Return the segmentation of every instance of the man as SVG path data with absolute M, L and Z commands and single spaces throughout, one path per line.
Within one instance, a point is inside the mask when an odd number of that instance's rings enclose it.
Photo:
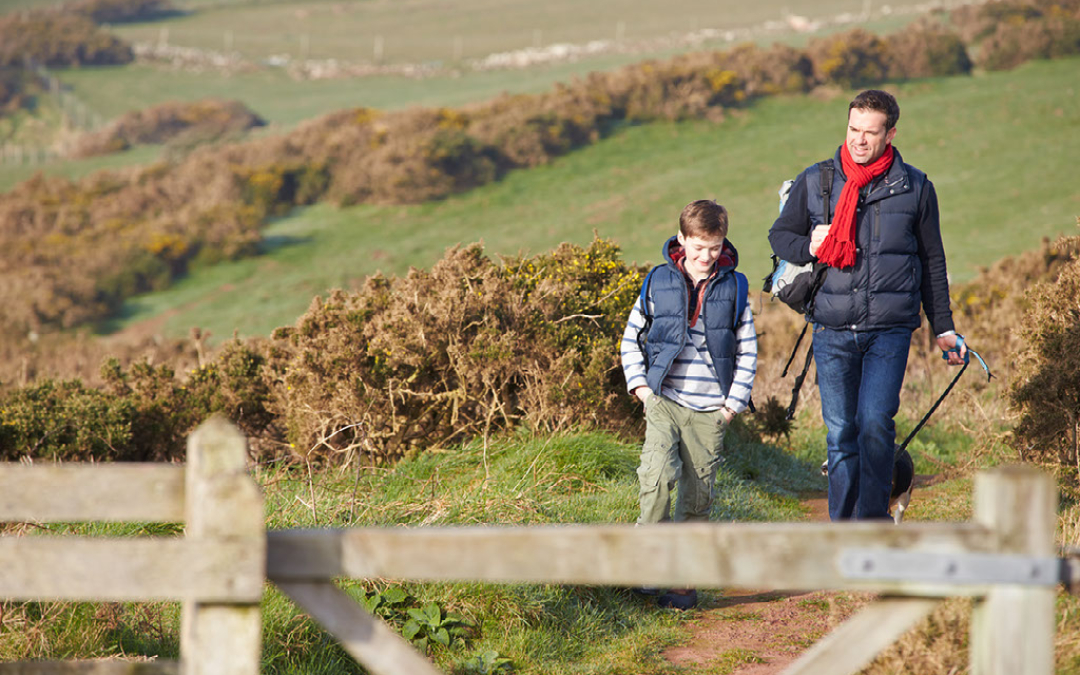
M 945 255 L 941 239 L 936 191 L 925 173 L 905 163 L 893 146 L 900 110 L 895 98 L 884 90 L 862 91 L 849 105 L 846 140 L 833 157 L 832 205 L 826 211 L 821 190 L 822 167 L 817 163 L 803 171 L 794 182 L 787 203 L 768 234 L 772 249 L 780 258 L 799 265 L 817 260 L 828 266 L 812 310 L 814 355 L 827 434 L 830 519 L 887 519 L 892 479 L 896 416 L 912 333 L 920 324 L 920 304 L 942 350 L 948 352 L 948 364 L 962 364 L 967 348 L 958 345 L 950 308 Z

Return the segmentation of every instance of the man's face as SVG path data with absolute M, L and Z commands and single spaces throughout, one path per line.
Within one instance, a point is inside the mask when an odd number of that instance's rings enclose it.
M 850 110 L 846 138 L 846 143 L 852 158 L 857 164 L 866 165 L 875 161 L 885 152 L 886 146 L 892 142 L 896 132 L 895 127 L 886 131 L 886 114 L 879 111 L 854 108 Z
M 684 236 L 681 232 L 677 235 L 679 243 L 683 246 L 686 254 L 685 263 L 686 270 L 692 278 L 699 280 L 708 276 L 711 272 L 714 264 L 722 252 L 725 239 L 721 237 L 695 236 Z

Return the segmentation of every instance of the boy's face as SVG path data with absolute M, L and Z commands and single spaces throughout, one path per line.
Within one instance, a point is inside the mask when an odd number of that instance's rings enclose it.
M 685 236 L 680 232 L 677 237 L 679 242 L 684 248 L 686 254 L 685 267 L 690 276 L 696 280 L 703 279 L 711 273 L 713 266 L 722 252 L 725 239 L 724 237 L 700 236 Z

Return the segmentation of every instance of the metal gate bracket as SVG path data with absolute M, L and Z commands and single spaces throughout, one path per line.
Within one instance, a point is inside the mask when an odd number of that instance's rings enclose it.
M 842 574 L 849 579 L 980 585 L 985 584 L 1009 584 L 1031 586 L 1054 586 L 1062 580 L 1062 561 L 1055 557 L 1035 557 L 1005 554 L 911 552 L 894 549 L 846 549 L 840 553 L 839 568 Z

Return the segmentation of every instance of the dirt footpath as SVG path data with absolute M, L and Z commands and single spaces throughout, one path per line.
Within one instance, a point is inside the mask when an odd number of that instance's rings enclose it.
M 735 675 L 771 675 L 782 672 L 803 652 L 871 599 L 869 594 L 822 592 L 786 592 L 721 589 L 700 592 L 699 617 L 691 623 L 691 640 L 685 645 L 667 650 L 664 655 L 672 664 L 694 672 L 698 669 L 716 669 Z M 807 521 L 828 521 L 826 496 L 810 495 L 803 503 L 808 508 Z

